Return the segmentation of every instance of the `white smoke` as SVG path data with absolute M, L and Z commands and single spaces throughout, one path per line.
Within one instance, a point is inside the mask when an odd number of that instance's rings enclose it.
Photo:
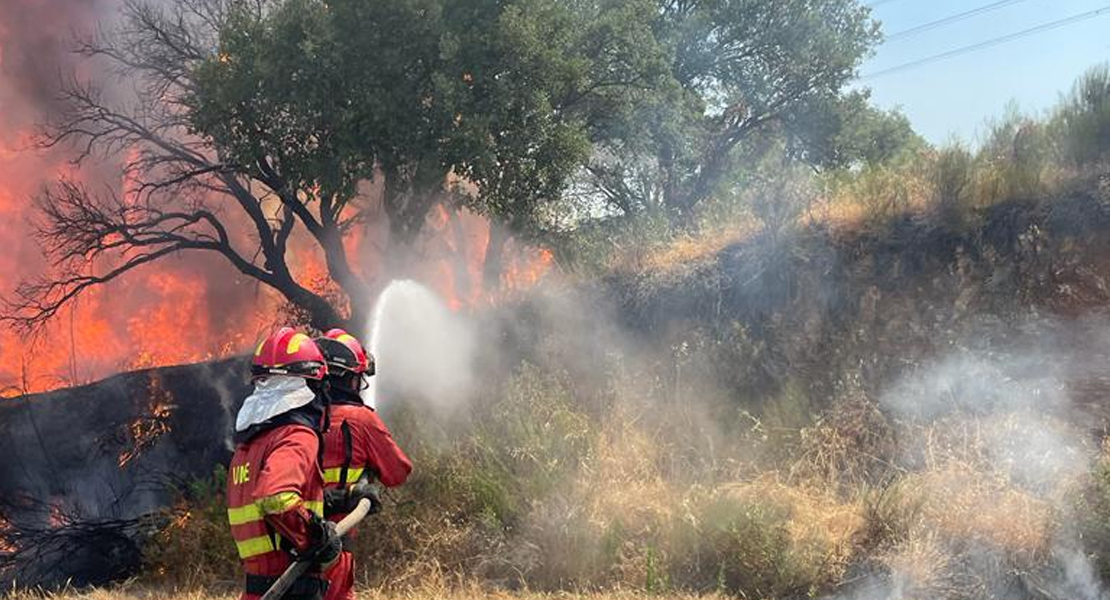
M 1045 502 L 1061 515 L 1069 515 L 1073 509 L 1069 501 L 1074 484 L 1089 471 L 1095 455 L 1079 425 L 1083 420 L 1075 415 L 1067 386 L 1077 373 L 1088 370 L 1076 362 L 1083 362 L 1082 351 L 1043 339 L 1024 339 L 1013 353 L 992 349 L 958 351 L 918 370 L 889 388 L 880 398 L 881 405 L 899 422 L 900 440 L 906 466 L 913 470 L 929 468 L 924 461 L 936 460 L 936 441 L 919 434 L 936 424 L 959 427 L 964 434 L 974 436 L 974 445 L 983 453 L 981 457 L 996 472 L 1005 476 L 1011 486 Z M 1046 568 L 1020 576 L 1022 584 L 1044 598 L 1102 600 L 1108 597 L 1074 533 L 1064 525 L 1055 530 Z M 911 578 L 894 567 L 886 577 L 873 576 L 851 593 L 837 598 L 856 600 L 899 600 L 919 597 Z M 987 596 L 1002 595 L 1013 581 L 996 580 L 984 573 L 975 573 L 984 583 Z M 983 547 L 967 558 L 990 563 L 1003 553 Z M 965 540 L 973 548 L 974 540 Z
M 1068 374 L 1060 357 L 1056 354 L 1034 351 L 1015 354 L 968 352 L 949 356 L 904 379 L 881 396 L 881 404 L 895 416 L 911 423 L 923 425 L 955 417 L 975 422 L 991 463 L 1007 474 L 1015 484 L 1039 496 L 1055 494 L 1088 470 L 1091 459 L 1083 442 L 1083 433 L 1070 425 L 1067 416 L 1071 403 L 1067 389 Z M 912 453 L 920 440 L 902 440 L 902 446 Z
M 922 553 L 912 541 L 893 549 L 883 565 L 829 600 L 907 600 L 919 598 L 998 597 L 1033 597 L 1048 600 L 1105 600 L 1109 597 L 1076 530 L 1076 493 L 1087 479 L 1098 455 L 1097 445 L 1089 434 L 1092 417 L 1081 408 L 1091 399 L 1078 393 L 1103 378 L 1110 345 L 1110 325 L 1103 317 L 1093 316 L 1073 321 L 1033 318 L 1017 324 L 1012 337 L 975 336 L 969 343 L 954 343 L 951 351 L 905 375 L 879 395 L 880 405 L 895 423 L 900 462 L 914 482 L 942 481 L 934 488 L 909 490 L 942 510 L 970 498 L 969 518 L 997 511 L 998 519 L 964 524 L 961 515 L 940 513 L 918 523 L 911 536 L 933 545 L 934 554 Z M 1012 556 L 1011 548 L 996 545 L 982 523 L 994 523 L 1031 536 L 1046 532 L 1036 558 Z M 1012 502 L 1047 507 L 1047 512 L 1019 511 L 990 503 L 1006 497 Z M 1035 523 L 1008 523 L 1004 519 L 1021 515 L 1041 520 Z M 948 467 L 968 477 L 942 478 Z M 987 493 L 961 487 L 977 485 L 981 478 Z

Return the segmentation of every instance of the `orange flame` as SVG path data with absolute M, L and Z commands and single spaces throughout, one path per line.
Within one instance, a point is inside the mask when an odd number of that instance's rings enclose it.
M 148 406 L 146 411 L 132 422 L 128 427 L 130 446 L 122 451 L 118 458 L 118 466 L 122 468 L 139 455 L 154 444 L 159 437 L 170 430 L 169 420 L 174 407 L 172 394 L 162 386 L 160 378 L 152 374 L 148 387 L 147 400 Z
M 220 257 L 196 253 L 182 254 L 147 265 L 106 286 L 90 289 L 49 323 L 37 340 L 29 340 L 0 325 L 0 398 L 86 383 L 117 371 L 207 360 L 244 352 L 279 319 L 283 299 L 264 286 L 238 273 Z M 108 181 L 127 203 L 139 202 L 133 165 L 139 155 L 128 151 L 114 163 L 79 169 L 61 156 L 24 151 L 33 137 L 33 124 L 42 121 L 42 95 L 13 76 L 8 61 L 17 66 L 24 57 L 14 40 L 22 31 L 0 21 L 0 106 L 0 233 L 0 296 L 10 294 L 19 281 L 46 273 L 51 266 L 25 224 L 35 216 L 31 199 L 46 183 L 67 175 L 97 187 Z M 409 274 L 438 292 L 454 310 L 472 310 L 501 300 L 509 292 L 528 288 L 551 269 L 551 253 L 511 243 L 503 255 L 504 272 L 497 283 L 485 285 L 483 268 L 490 239 L 489 221 L 480 215 L 442 205 L 433 210 L 415 248 L 417 256 Z M 375 288 L 383 287 L 389 229 L 380 200 L 382 192 L 380 179 L 362 184 L 346 215 L 363 210 L 367 221 L 352 228 L 343 241 L 354 270 Z M 307 233 L 300 227 L 290 241 L 290 268 L 299 281 L 341 304 L 344 297 L 328 276 L 327 265 Z M 155 406 L 129 429 L 134 446 L 119 456 L 123 467 L 151 440 L 162 434 L 168 416 Z M 250 233 L 229 215 L 229 229 L 243 248 L 250 241 Z M 30 3 L 37 15 L 50 15 L 61 3 Z M 74 26 L 92 22 L 86 8 L 73 8 Z M 471 192 L 473 186 L 454 177 L 448 184 Z
M 506 292 L 516 292 L 528 289 L 537 284 L 551 269 L 554 263 L 554 255 L 550 250 L 525 248 L 518 252 L 512 252 L 508 254 L 512 257 L 501 278 L 502 289 Z
M 9 520 L 0 515 L 0 554 L 14 552 L 18 550 L 18 548 L 15 543 L 10 541 L 9 537 L 12 529 L 12 525 Z
M 58 529 L 71 524 L 70 518 L 65 514 L 61 500 L 56 499 L 50 503 L 50 513 L 48 517 L 48 525 L 53 529 Z
M 0 328 L 0 398 L 89 382 L 117 371 L 215 359 L 244 351 L 276 320 L 281 299 L 267 288 L 238 274 L 217 257 L 189 254 L 152 264 L 110 285 L 91 289 L 49 323 L 41 339 L 34 346 L 10 330 Z M 483 281 L 483 268 L 490 237 L 489 221 L 478 215 L 441 206 L 432 212 L 417 247 L 416 278 L 438 292 L 453 310 L 472 310 L 501 300 L 511 293 L 531 287 L 551 269 L 552 253 L 511 242 L 505 248 L 501 280 L 489 290 Z M 17 281 L 47 269 L 41 252 L 22 226 L 30 216 L 28 198 L 40 181 L 14 175 L 29 159 L 21 154 L 13 159 L 0 158 L 0 240 L 13 251 L 0 254 L 0 292 L 8 293 Z M 290 241 L 291 268 L 301 282 L 341 304 L 345 298 L 330 279 L 322 255 L 309 239 Z M 363 229 L 344 239 L 353 267 L 372 283 L 381 273 L 381 225 L 378 230 Z M 48 167 L 39 171 L 46 181 L 59 171 Z

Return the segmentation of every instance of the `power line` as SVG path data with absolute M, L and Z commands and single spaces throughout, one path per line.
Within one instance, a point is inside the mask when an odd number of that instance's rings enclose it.
M 866 5 L 870 8 L 873 8 L 897 0 L 875 0 L 875 1 L 868 4 Z
M 1027 0 L 1002 0 L 982 6 L 960 13 L 894 33 L 886 37 L 886 41 L 890 41 L 911 36 L 934 29 L 988 12 L 1021 2 Z
M 1096 17 L 1110 11 L 1110 5 L 1104 7 L 1055 21 L 1043 24 L 1027 29 L 956 49 L 898 65 L 872 73 L 863 75 L 860 79 L 867 80 L 910 69 L 960 55 L 976 51 L 1028 36 L 1073 24 Z

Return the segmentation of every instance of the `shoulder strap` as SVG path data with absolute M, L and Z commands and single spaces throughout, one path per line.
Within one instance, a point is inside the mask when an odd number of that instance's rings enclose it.
M 345 419 L 341 425 L 341 430 L 343 438 L 344 452 L 344 461 L 341 467 L 339 481 L 339 486 L 341 489 L 346 487 L 347 483 L 348 473 L 353 457 L 353 442 L 349 422 Z

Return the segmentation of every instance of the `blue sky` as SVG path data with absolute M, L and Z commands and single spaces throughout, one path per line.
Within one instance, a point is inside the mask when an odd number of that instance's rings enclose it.
M 931 142 L 944 142 L 954 135 L 974 144 L 987 118 L 1001 115 L 1011 99 L 1025 112 L 1039 114 L 1051 108 L 1081 74 L 1094 65 L 1110 60 L 1110 12 L 1084 21 L 959 56 L 857 83 L 872 89 L 874 103 L 885 108 L 900 107 L 918 132 Z M 1110 5 L 1110 0 L 1016 0 L 1013 4 L 910 37 L 885 42 L 861 69 L 862 75 Z M 998 0 L 887 0 L 878 2 L 873 11 L 887 35 L 993 3 Z M 876 4 L 876 0 L 864 0 L 868 4 Z

